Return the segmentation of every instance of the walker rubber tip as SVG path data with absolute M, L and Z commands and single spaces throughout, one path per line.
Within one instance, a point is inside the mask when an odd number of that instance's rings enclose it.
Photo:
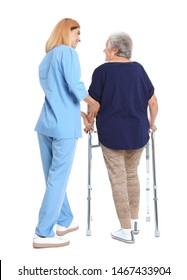
M 160 233 L 159 230 L 156 230 L 155 233 L 155 237 L 160 237 Z
M 151 220 L 150 216 L 146 217 L 146 222 L 150 222 Z
M 91 230 L 87 230 L 86 233 L 87 236 L 91 236 Z

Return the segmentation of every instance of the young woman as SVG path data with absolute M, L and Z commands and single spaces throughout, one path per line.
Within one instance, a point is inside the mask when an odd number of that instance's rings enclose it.
M 84 85 L 80 80 L 80 65 L 78 56 L 76 50 L 77 45 L 80 41 L 80 26 L 78 22 L 69 18 L 64 18 L 55 27 L 50 36 L 46 44 L 46 54 L 39 66 L 39 77 L 41 85 L 45 95 L 45 100 L 38 120 L 35 129 L 37 131 L 43 169 L 45 177 L 46 187 L 45 193 L 39 213 L 39 220 L 37 224 L 33 241 L 33 247 L 38 248 L 55 247 L 64 246 L 69 244 L 69 240 L 61 236 L 67 233 L 78 229 L 78 225 L 73 223 L 73 215 L 67 197 L 66 190 L 76 148 L 77 140 L 82 135 L 81 126 L 81 118 L 80 103 L 83 99 L 89 106 L 90 118 L 93 118 L 99 109 L 99 103 L 89 96 Z M 89 127 L 86 114 L 82 112 L 82 116 L 87 127 Z M 55 230 L 54 225 L 57 225 Z

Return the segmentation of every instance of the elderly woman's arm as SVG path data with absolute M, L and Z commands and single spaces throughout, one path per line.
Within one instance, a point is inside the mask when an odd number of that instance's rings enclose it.
M 149 117 L 150 129 L 154 131 L 158 130 L 157 129 L 156 125 L 155 127 L 155 122 L 158 111 L 158 104 L 157 99 L 155 95 L 153 95 L 150 99 L 148 103 L 150 116 Z

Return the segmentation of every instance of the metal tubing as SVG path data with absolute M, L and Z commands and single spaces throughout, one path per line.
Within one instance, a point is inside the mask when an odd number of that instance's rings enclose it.
M 91 236 L 91 165 L 92 149 L 92 136 L 90 131 L 88 134 L 88 188 L 87 205 L 87 229 L 86 234 L 87 236 Z
M 146 222 L 150 222 L 151 220 L 150 213 L 149 202 L 150 186 L 150 143 L 149 141 L 146 145 L 146 204 L 147 202 L 146 208 L 147 206 L 146 211 Z
M 98 141 L 98 144 L 93 145 L 92 140 L 92 133 L 97 133 L 97 131 L 93 131 L 88 133 L 88 189 L 87 204 L 88 208 L 87 215 L 87 229 L 86 234 L 87 236 L 91 236 L 91 192 L 92 189 L 91 184 L 91 171 L 92 163 L 91 165 L 92 159 L 92 148 L 99 147 L 100 145 Z M 151 131 L 151 136 L 152 156 L 152 160 L 153 180 L 153 192 L 154 196 L 153 198 L 154 202 L 155 222 L 155 237 L 159 237 L 160 236 L 160 232 L 158 226 L 158 209 L 157 200 L 158 202 L 157 193 L 156 174 L 155 153 L 155 136 L 153 131 Z M 149 202 L 150 182 L 150 153 L 149 151 L 150 147 L 150 143 L 148 142 L 146 146 L 146 185 L 147 205 L 147 214 L 146 221 L 150 221 L 149 210 Z
M 153 131 L 151 131 L 151 135 L 152 149 L 152 160 L 153 176 L 153 187 L 154 199 L 153 197 L 154 202 L 155 218 L 155 237 L 159 237 L 160 236 L 160 232 L 158 226 L 158 207 L 157 203 L 158 199 L 157 196 L 157 192 L 156 175 L 156 171 L 155 154 L 155 135 Z

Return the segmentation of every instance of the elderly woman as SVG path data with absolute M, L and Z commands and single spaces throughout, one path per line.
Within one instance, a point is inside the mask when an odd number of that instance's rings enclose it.
M 156 130 L 155 121 L 158 109 L 157 100 L 154 92 L 154 88 L 146 72 L 140 63 L 131 60 L 132 48 L 132 40 L 128 34 L 121 32 L 110 35 L 107 41 L 104 51 L 107 63 L 104 63 L 94 70 L 91 84 L 88 91 L 91 96 L 100 103 L 100 110 L 97 117 L 96 123 L 99 140 L 102 150 L 111 185 L 113 197 L 121 228 L 112 234 L 112 238 L 128 243 L 134 243 L 134 234 L 139 233 L 139 226 L 138 222 L 139 214 L 140 189 L 137 171 L 142 152 L 149 139 L 149 129 Z M 148 119 L 148 107 L 150 115 Z

